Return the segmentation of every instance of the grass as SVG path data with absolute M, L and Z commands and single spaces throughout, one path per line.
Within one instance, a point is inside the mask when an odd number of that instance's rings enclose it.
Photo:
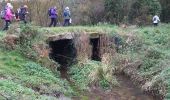
M 24 38 L 22 42 L 18 45 L 16 50 L 12 51 L 11 50 L 7 51 L 3 51 L 6 49 L 0 49 L 0 75 L 2 78 L 2 80 L 0 80 L 1 85 L 3 86 L 1 90 L 0 89 L 0 93 L 3 93 L 2 98 L 7 95 L 7 98 L 12 98 L 16 99 L 24 97 L 33 99 L 38 98 L 42 99 L 43 98 L 54 98 L 53 94 L 52 96 L 47 94 L 52 94 L 56 92 L 61 93 L 62 93 L 67 96 L 70 96 L 75 95 L 75 91 L 72 90 L 69 83 L 65 80 L 60 79 L 59 77 L 48 69 L 47 70 L 48 66 L 42 66 L 36 62 L 32 61 L 36 59 L 28 59 L 27 54 L 32 55 L 36 57 L 37 56 L 32 48 L 33 45 L 38 44 L 45 44 L 45 42 L 48 37 L 48 35 L 55 34 L 59 34 L 65 32 L 81 32 L 93 32 L 102 32 L 106 33 L 110 32 L 110 33 L 114 32 L 116 26 L 90 26 L 82 27 L 84 26 L 70 27 L 46 28 L 34 27 L 30 26 L 23 26 L 25 27 L 21 28 L 21 33 L 13 33 L 18 36 L 22 36 Z M 72 73 L 76 72 L 77 75 L 72 77 L 76 81 L 76 85 L 80 87 L 82 90 L 86 88 L 87 90 L 87 88 L 90 83 L 85 83 L 79 84 L 80 82 L 84 82 L 87 80 L 82 80 L 81 78 L 86 78 L 84 77 L 90 73 L 91 69 L 95 70 L 94 68 L 98 67 L 97 63 L 90 62 L 92 63 L 86 63 L 84 67 L 83 65 L 83 70 L 79 69 L 76 69 L 76 67 L 72 67 L 72 69 L 70 73 Z M 107 87 L 109 83 L 105 80 L 106 81 L 101 81 L 102 86 Z M 7 33 L 3 32 L 1 34 L 2 38 Z M 82 72 L 77 72 L 75 71 L 79 70 Z M 13 30 L 9 30 L 10 33 Z M 79 74 L 80 78 L 77 77 Z M 87 78 L 90 80 L 90 77 Z M 10 92 L 5 92 L 8 91 Z M 28 94 L 30 95 L 25 95 Z
M 29 88 L 25 87 L 22 86 L 22 85 L 12 82 L 14 81 L 6 80 L 1 80 L 0 82 L 0 86 L 1 92 L 0 90 L 1 94 L 0 99 L 3 100 L 9 99 L 10 100 L 24 100 L 22 99 L 27 100 L 31 100 L 29 99 L 36 100 L 48 100 L 48 99 L 52 100 L 56 100 L 56 98 L 48 96 L 42 95 L 41 95 L 37 92 L 36 92 L 33 90 Z
M 0 39 L 1 39 L 5 36 L 5 32 L 4 31 L 0 31 Z
M 44 67 L 42 67 L 38 64 L 28 59 L 23 57 L 22 55 L 15 51 L 9 51 L 7 52 L 0 49 L 0 94 L 1 92 L 3 96 L 0 96 L 1 99 L 4 96 L 8 98 L 12 98 L 18 100 L 21 96 L 21 99 L 19 100 L 22 100 L 22 97 L 26 99 L 45 98 L 43 97 L 57 99 L 53 96 L 48 96 L 44 94 L 52 94 L 55 92 L 62 93 L 69 96 L 72 95 L 73 91 L 72 90 L 69 86 L 68 82 L 64 80 L 62 80 L 52 72 L 48 69 Z
M 118 28 L 117 26 L 113 25 L 98 25 L 94 26 L 78 26 L 64 27 L 50 28 L 42 28 L 43 31 L 48 32 L 48 33 L 53 35 L 58 34 L 69 33 L 67 32 L 71 33 L 70 32 L 76 33 L 83 32 L 88 32 L 86 33 L 90 32 L 88 33 L 94 32 L 105 33 L 109 33 L 110 34 L 115 33 Z
M 105 67 L 106 66 L 101 63 L 102 62 L 95 61 L 88 61 L 80 64 L 78 64 L 71 66 L 69 73 L 70 77 L 71 75 L 71 80 L 73 80 L 74 81 L 76 86 L 78 86 L 80 90 L 86 90 L 90 89 L 91 86 L 96 85 L 97 85 L 103 89 L 108 90 L 112 88 L 113 87 L 118 85 L 117 81 L 113 75 L 112 77 L 112 73 L 108 73 L 108 71 L 105 72 L 104 70 L 111 70 L 113 69 L 109 67 L 109 69 Z M 110 75 L 108 78 L 107 75 Z
M 163 24 L 157 27 L 150 27 L 152 26 L 142 27 L 133 29 L 127 28 L 129 29 L 123 29 L 123 32 L 132 34 L 131 35 L 131 37 L 127 36 L 127 34 L 123 34 L 122 37 L 124 37 L 125 41 L 128 37 L 130 41 L 130 42 L 124 44 L 125 49 L 123 51 L 124 54 L 129 56 L 130 57 L 135 57 L 132 59 L 139 59 L 143 61 L 143 63 L 139 70 L 138 70 L 141 75 L 146 78 L 152 83 L 149 87 L 150 89 L 159 90 L 159 93 L 163 95 L 169 94 L 170 92 L 169 90 L 165 91 L 164 90 L 167 84 L 169 88 L 169 83 L 166 81 L 169 81 L 169 77 L 170 52 L 170 25 L 168 24 Z M 167 96 L 167 100 L 170 99 L 168 95 Z M 132 55 L 136 54 L 135 55 L 135 56 Z
M 27 33 L 33 34 L 33 37 L 24 37 L 24 41 L 26 45 L 20 45 L 20 47 L 15 50 L 11 51 L 7 51 L 1 47 L 0 52 L 0 99 L 10 98 L 19 99 L 41 99 L 57 99 L 53 96 L 44 94 L 62 93 L 69 96 L 74 95 L 76 91 L 72 88 L 69 83 L 65 80 L 60 79 L 58 74 L 54 74 L 49 68 L 48 66 L 43 66 L 32 60 L 27 58 L 27 53 L 35 54 L 35 53 L 31 47 L 35 44 L 46 44 L 47 36 L 53 35 L 64 34 L 68 32 L 78 33 L 87 32 L 91 33 L 92 32 L 106 33 L 112 35 L 116 33 L 122 38 L 122 46 L 120 54 L 124 57 L 130 58 L 133 60 L 139 59 L 143 61 L 142 65 L 138 71 L 140 75 L 148 79 L 148 81 L 152 83 L 150 87 L 152 89 L 159 89 L 161 94 L 166 95 L 166 100 L 170 100 L 170 80 L 169 76 L 170 72 L 169 70 L 170 66 L 170 24 L 163 24 L 158 27 L 153 27 L 149 26 L 145 27 L 135 27 L 121 28 L 117 26 L 113 25 L 107 25 L 85 26 L 57 27 L 58 28 L 46 28 L 30 26 L 25 28 L 27 30 L 21 30 Z M 111 82 L 113 82 L 112 85 L 117 85 L 116 79 L 110 74 L 106 73 L 104 69 L 111 69 L 110 67 L 104 66 L 101 62 L 89 61 L 85 63 L 73 65 L 70 69 L 69 73 L 76 86 L 80 88 L 80 90 L 87 90 L 92 83 L 96 83 L 104 89 L 111 89 Z M 0 32 L 0 39 L 5 36 L 6 32 Z M 167 91 L 161 91 L 166 85 Z M 119 65 L 119 60 L 116 65 Z M 25 34 L 19 33 L 18 35 Z M 23 53 L 26 53 L 24 56 Z M 35 57 L 38 55 L 34 55 Z M 112 81 L 109 80 L 112 79 Z

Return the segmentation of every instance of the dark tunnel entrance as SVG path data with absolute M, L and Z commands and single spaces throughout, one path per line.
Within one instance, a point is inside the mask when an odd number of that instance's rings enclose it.
M 52 49 L 50 54 L 50 58 L 59 63 L 61 66 L 62 67 L 64 66 L 65 67 L 69 66 L 75 62 L 76 58 L 76 50 L 74 46 L 73 40 L 71 39 L 62 39 L 64 40 L 52 41 L 49 43 L 51 49 Z
M 101 59 L 99 55 L 99 49 L 100 51 L 99 42 L 100 42 L 99 38 L 91 38 L 90 41 L 90 43 L 92 47 L 92 54 L 91 58 L 92 60 L 101 61 Z

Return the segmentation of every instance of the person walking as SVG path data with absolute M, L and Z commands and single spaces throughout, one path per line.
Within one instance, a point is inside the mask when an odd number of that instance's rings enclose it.
M 70 26 L 71 22 L 71 13 L 69 7 L 66 7 L 63 14 L 64 18 L 64 25 L 62 26 Z
M 12 7 L 11 3 L 7 3 L 7 4 L 4 10 L 4 16 L 5 26 L 3 30 L 8 30 L 9 26 L 10 25 L 12 20 L 14 16 L 13 11 L 12 13 L 13 5 Z
M 28 6 L 26 5 L 22 6 L 19 10 L 18 8 L 19 12 L 19 17 L 20 21 L 24 22 L 26 24 L 27 23 L 26 16 L 28 13 L 27 8 L 28 10 Z
M 51 27 L 53 25 L 55 28 L 57 24 L 57 8 L 55 7 L 53 7 L 48 10 L 48 14 L 51 20 L 49 27 Z
M 155 15 L 152 20 L 153 20 L 153 24 L 154 26 L 158 26 L 159 22 L 160 22 L 160 18 L 157 16 L 159 15 Z
M 19 21 L 20 20 L 19 17 L 20 8 L 19 7 L 15 13 L 15 17 L 16 21 Z

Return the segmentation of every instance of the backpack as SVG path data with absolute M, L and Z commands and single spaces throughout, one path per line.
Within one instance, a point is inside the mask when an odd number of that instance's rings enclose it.
M 4 19 L 6 14 L 6 10 L 2 10 L 0 13 L 1 20 L 2 19 Z
M 48 12 L 48 16 L 51 16 L 51 9 L 49 9 Z
M 69 15 L 68 11 L 64 11 L 64 17 L 70 16 Z
M 154 17 L 153 21 L 156 21 L 157 19 L 158 18 Z
M 50 16 L 53 15 L 57 14 L 56 13 L 55 14 L 56 10 L 52 8 L 51 7 L 48 11 L 48 15 Z
M 26 13 L 26 9 L 24 8 L 20 8 L 19 14 L 21 15 L 25 15 Z

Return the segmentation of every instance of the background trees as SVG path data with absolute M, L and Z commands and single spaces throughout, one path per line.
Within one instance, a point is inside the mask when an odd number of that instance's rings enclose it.
M 161 18 L 163 22 L 170 22 L 170 0 L 159 0 L 160 3 L 162 7 Z
M 146 24 L 151 22 L 151 19 L 153 15 L 158 14 L 158 16 L 161 12 L 161 7 L 160 3 L 156 0 L 105 0 L 106 16 L 108 20 L 108 21 L 116 23 L 125 23 L 142 24 Z
M 100 22 L 104 22 L 118 24 L 124 23 L 127 24 L 136 24 L 141 25 L 152 24 L 152 17 L 155 13 L 161 16 L 161 21 L 166 22 L 170 22 L 170 1 L 168 0 L 23 0 L 21 1 L 15 2 L 13 1 L 12 3 L 14 6 L 15 11 L 20 5 L 26 4 L 28 5 L 30 14 L 28 16 L 28 20 L 38 25 L 44 26 L 48 26 L 49 22 L 48 14 L 47 13 L 48 9 L 52 6 L 57 6 L 59 17 L 58 22 L 61 26 L 63 21 L 62 15 L 63 17 L 62 13 L 65 7 L 68 6 L 70 7 L 72 14 L 73 25 L 79 24 L 83 25 L 90 24 L 96 24 Z M 0 8 L 2 8 L 2 4 L 1 6 Z

